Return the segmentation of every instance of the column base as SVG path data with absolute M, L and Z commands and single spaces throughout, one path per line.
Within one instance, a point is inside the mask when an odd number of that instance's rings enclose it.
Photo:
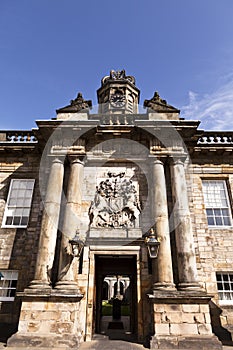
M 65 281 L 60 280 L 62 281 L 57 282 L 55 288 L 55 290 L 59 291 L 63 290 L 71 292 L 72 291 L 76 293 L 80 293 L 77 283 L 73 281 L 63 280 Z
M 177 287 L 178 290 L 183 291 L 201 291 L 202 289 L 199 283 L 195 282 L 186 282 L 184 283 L 179 283 Z
M 174 283 L 158 282 L 157 282 L 153 284 L 153 291 L 161 290 L 165 290 L 174 291 L 176 290 L 175 285 Z
M 51 290 L 52 288 L 50 282 L 42 280 L 32 280 L 29 285 L 28 288 L 31 289 L 47 290 Z

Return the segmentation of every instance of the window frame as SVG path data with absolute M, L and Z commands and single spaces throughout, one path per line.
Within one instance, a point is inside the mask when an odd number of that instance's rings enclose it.
M 7 197 L 3 218 L 1 227 L 4 228 L 27 228 L 29 222 L 33 196 L 35 183 L 35 179 L 29 178 L 13 178 L 15 179 L 11 179 Z M 32 186 L 31 193 L 29 200 L 30 202 L 28 206 L 20 206 L 20 207 L 16 205 L 15 206 L 9 205 L 10 201 L 12 198 L 13 189 L 13 185 L 14 181 L 17 181 L 32 182 Z M 29 212 L 27 218 L 28 218 L 27 223 L 28 224 L 21 225 L 22 215 L 20 217 L 20 223 L 18 224 L 7 224 L 6 222 L 9 215 L 9 211 L 12 209 L 28 209 Z
M 0 270 L 0 281 L 4 281 L 9 281 L 9 285 L 5 286 L 3 282 L 3 286 L 1 286 L 1 282 L 0 282 L 0 302 L 10 301 L 11 302 L 15 300 L 16 293 L 17 289 L 17 285 L 19 274 L 18 270 L 6 270 L 2 269 L 4 270 Z M 2 274 L 6 274 L 10 275 L 10 274 L 12 275 L 8 277 L 17 277 L 15 278 L 11 278 L 3 279 L 1 278 L 5 276 Z M 2 291 L 6 291 L 6 296 L 2 295 L 1 294 L 3 294 Z M 12 286 L 12 282 L 15 281 L 16 281 L 15 286 Z M 13 296 L 11 295 L 12 293 L 13 291 Z M 7 295 L 10 294 L 10 296 Z M 5 284 L 7 284 L 6 282 Z
M 227 179 L 206 178 L 202 178 L 202 186 L 204 201 L 205 210 L 208 226 L 210 228 L 231 228 L 233 224 L 232 215 L 232 211 L 230 197 L 229 187 L 227 183 Z M 207 204 L 205 198 L 205 190 L 204 183 L 208 183 L 206 182 L 214 183 L 218 182 L 223 184 L 224 191 L 225 197 L 224 199 L 226 200 L 227 206 L 207 206 Z M 229 225 L 225 224 L 217 224 L 216 222 L 216 218 L 218 217 L 214 212 L 214 210 L 221 210 L 221 217 L 220 215 L 222 222 L 224 219 L 222 218 L 226 217 L 229 218 Z M 209 224 L 208 219 L 210 216 L 207 212 L 208 208 L 209 209 L 213 210 L 213 214 L 212 216 L 215 222 L 215 224 Z M 223 211 L 224 209 L 228 211 L 228 216 L 224 216 L 222 213 L 222 209 Z
M 216 274 L 216 280 L 218 295 L 219 304 L 222 305 L 233 305 L 233 271 L 217 271 Z M 225 299 L 220 296 L 224 296 L 224 292 L 226 296 L 228 294 L 230 295 L 232 299 Z M 224 284 L 228 284 L 227 283 L 229 284 L 230 288 L 228 289 L 224 289 Z M 228 281 L 224 281 L 223 276 L 224 275 L 228 275 Z M 223 288 L 219 290 L 219 286 L 221 282 Z M 219 281 L 217 276 L 221 276 L 221 281 Z M 232 276 L 232 283 L 229 277 L 230 276 Z

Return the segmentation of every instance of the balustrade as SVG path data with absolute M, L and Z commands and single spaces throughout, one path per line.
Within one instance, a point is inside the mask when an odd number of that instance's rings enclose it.
M 232 132 L 206 132 L 198 139 L 197 144 L 200 145 L 223 145 L 232 144 L 233 142 L 233 136 Z
M 31 131 L 9 131 L 11 132 L 5 131 L 6 139 L 5 141 L 12 142 L 28 142 L 32 143 L 37 142 L 37 140 L 33 132 Z

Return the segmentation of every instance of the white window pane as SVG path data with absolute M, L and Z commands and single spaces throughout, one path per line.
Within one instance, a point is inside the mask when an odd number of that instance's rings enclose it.
M 223 301 L 232 301 L 233 303 L 233 285 L 231 281 L 233 280 L 233 273 L 217 273 L 216 275 L 218 292 L 219 294 L 219 299 Z
M 12 225 L 13 223 L 13 216 L 6 216 L 5 224 L 8 225 Z
M 16 210 L 15 208 L 14 215 L 15 216 L 21 216 L 23 213 L 23 209 L 21 208 L 17 208 Z
M 23 200 L 23 207 L 30 207 L 31 201 L 31 199 L 29 198 L 27 198 Z
M 22 207 L 24 202 L 24 199 L 22 198 L 18 198 L 17 201 L 17 205 L 18 207 Z
M 13 225 L 15 226 L 19 226 L 21 222 L 21 216 L 14 216 L 13 221 Z
M 20 180 L 12 180 L 12 184 L 11 185 L 13 189 L 18 189 L 20 186 Z
M 27 226 L 29 220 L 28 216 L 22 216 L 21 219 L 21 226 Z
M 0 270 L 0 301 L 13 301 L 16 293 L 16 288 L 18 276 L 18 272 L 16 271 L 6 271 L 2 270 L 1 272 Z
M 224 180 L 203 180 L 203 187 L 204 203 L 205 203 L 208 225 L 213 226 L 230 226 L 231 224 L 230 209 L 228 195 L 226 185 Z
M 27 198 L 31 198 L 32 194 L 32 190 L 31 189 L 27 189 L 25 192 L 24 196 Z
M 11 182 L 10 188 L 8 196 L 7 203 L 4 215 L 3 224 L 9 226 L 26 226 L 28 221 L 29 216 L 33 190 L 34 184 L 34 179 L 27 180 L 29 179 L 13 179 Z M 27 210 L 23 213 L 24 208 Z M 24 217 L 22 220 L 22 215 Z
M 25 190 L 27 187 L 27 181 L 20 181 L 20 185 L 19 188 L 23 190 Z
M 9 201 L 9 206 L 16 206 L 17 202 L 16 198 L 11 198 Z
M 8 208 L 7 213 L 8 216 L 12 216 L 15 210 L 15 208 Z
M 25 194 L 25 190 L 24 189 L 20 189 L 19 191 L 18 189 L 17 197 L 20 198 L 24 198 Z
M 18 190 L 16 189 L 11 189 L 10 196 L 10 198 L 17 198 L 18 196 Z
M 22 210 L 22 216 L 29 216 L 30 210 L 31 209 L 26 209 L 26 208 Z
M 27 189 L 29 189 L 33 190 L 34 184 L 34 180 L 30 180 L 28 181 L 27 182 Z

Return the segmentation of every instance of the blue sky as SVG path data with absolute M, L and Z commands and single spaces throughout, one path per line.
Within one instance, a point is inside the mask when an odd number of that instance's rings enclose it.
M 86 99 L 90 99 L 96 104 L 96 91 L 99 87 L 101 78 L 109 73 L 110 69 L 120 70 L 125 69 L 127 74 L 135 76 L 137 85 L 141 92 L 140 104 L 152 97 L 155 90 L 159 91 L 162 98 L 181 110 L 181 116 L 189 119 L 202 120 L 201 127 L 207 130 L 233 130 L 233 0 L 227 0 L 103 0 L 0 0 L 0 129 L 30 129 L 35 127 L 34 119 L 49 119 L 55 117 L 55 110 L 66 105 L 81 91 Z

